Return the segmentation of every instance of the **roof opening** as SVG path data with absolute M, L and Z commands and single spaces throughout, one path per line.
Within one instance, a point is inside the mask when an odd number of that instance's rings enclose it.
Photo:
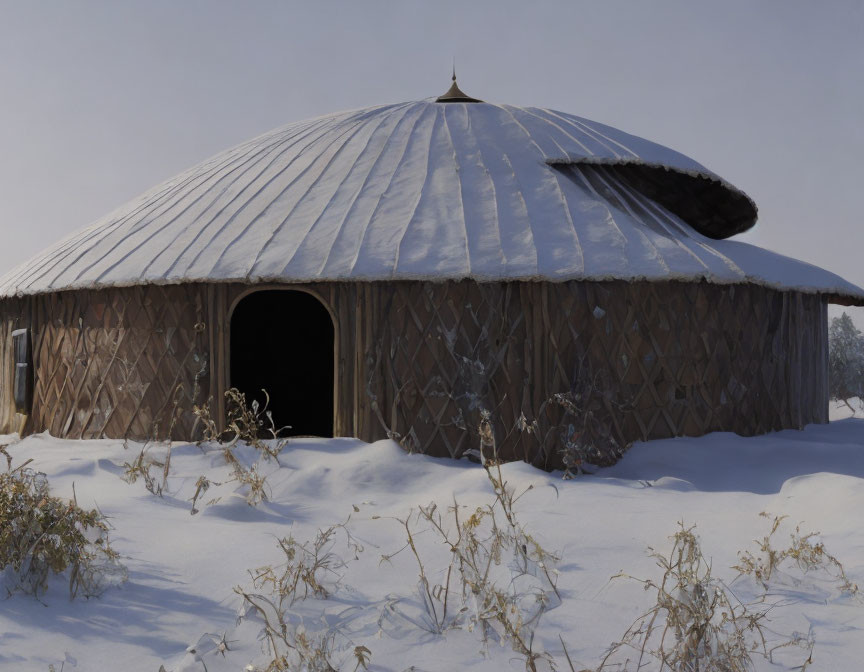
M 567 173 L 575 168 L 591 182 L 593 177 L 621 182 L 634 191 L 659 204 L 703 235 L 713 239 L 724 239 L 750 229 L 756 221 L 757 213 L 755 205 L 743 193 L 735 191 L 718 180 L 699 175 L 693 175 L 659 166 L 621 162 L 573 162 L 556 162 L 549 164 Z

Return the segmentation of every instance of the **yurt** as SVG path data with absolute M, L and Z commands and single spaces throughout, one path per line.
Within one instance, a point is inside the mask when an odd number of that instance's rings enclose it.
M 0 431 L 46 432 L 65 438 L 196 439 L 202 431 L 201 406 L 224 427 L 230 388 L 265 403 L 284 434 L 397 439 L 408 451 L 456 457 L 484 448 L 506 460 L 521 459 L 549 469 L 577 462 L 610 462 L 632 441 L 725 430 L 750 435 L 827 421 L 827 304 L 864 305 L 864 291 L 828 271 L 729 238 L 754 226 L 757 208 L 746 194 L 681 153 L 598 123 L 559 111 L 481 102 L 462 93 L 454 82 L 448 93 L 432 99 L 344 112 L 293 123 L 239 145 L 171 179 L 23 264 L 0 278 Z

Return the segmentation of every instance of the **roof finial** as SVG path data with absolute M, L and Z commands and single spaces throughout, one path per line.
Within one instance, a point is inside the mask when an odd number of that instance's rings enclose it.
M 459 89 L 456 80 L 455 57 L 453 59 L 452 78 L 452 82 L 451 86 L 447 92 L 437 98 L 435 102 L 446 103 L 454 102 L 471 103 L 478 103 L 483 101 L 469 96 Z

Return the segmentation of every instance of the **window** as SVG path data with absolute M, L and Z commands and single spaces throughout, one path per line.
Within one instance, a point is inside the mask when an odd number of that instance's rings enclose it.
M 12 331 L 12 346 L 14 361 L 14 373 L 13 392 L 16 411 L 22 414 L 29 415 L 32 404 L 32 387 L 33 372 L 30 342 L 30 330 L 25 328 Z

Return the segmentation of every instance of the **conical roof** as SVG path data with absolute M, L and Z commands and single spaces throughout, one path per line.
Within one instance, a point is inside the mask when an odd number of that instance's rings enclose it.
M 864 291 L 825 271 L 742 243 L 719 240 L 753 226 L 757 208 L 747 196 L 692 159 L 676 151 L 595 122 L 554 110 L 485 103 L 436 102 L 428 100 L 343 112 L 287 125 L 220 154 L 153 189 L 90 226 L 55 245 L 0 279 L 0 297 L 79 288 L 204 281 L 281 282 L 418 279 L 535 280 L 601 279 L 698 280 L 721 283 L 746 282 L 825 293 L 853 302 L 864 301 Z

